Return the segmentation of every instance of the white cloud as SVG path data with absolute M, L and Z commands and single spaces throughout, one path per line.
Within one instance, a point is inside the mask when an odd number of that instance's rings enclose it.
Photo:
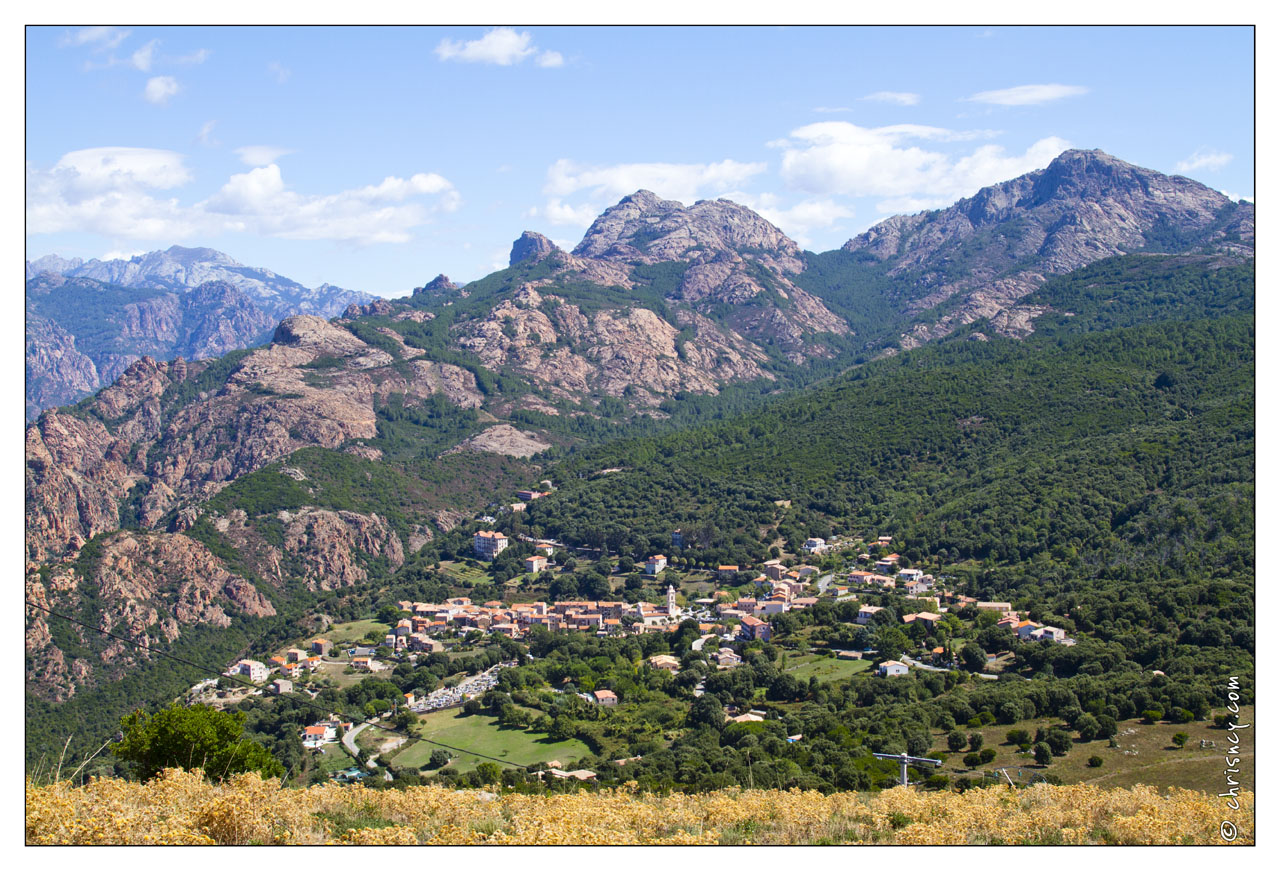
M 464 42 L 443 39 L 433 51 L 441 61 L 455 61 L 475 63 L 486 63 L 506 66 L 519 63 L 537 52 L 532 45 L 532 36 L 527 32 L 518 32 L 508 27 L 500 27 L 488 31 L 480 39 Z
M 583 203 L 576 206 L 563 203 L 560 198 L 552 197 L 548 201 L 545 207 L 540 210 L 536 207 L 530 210 L 529 216 L 533 217 L 540 214 L 555 225 L 585 227 L 589 226 L 595 219 L 601 210 L 596 206 L 589 203 Z
M 498 27 L 488 31 L 481 38 L 463 42 L 443 38 L 433 51 L 441 61 L 453 61 L 471 63 L 482 63 L 509 66 L 521 63 L 534 56 L 535 62 L 539 67 L 550 68 L 564 66 L 564 56 L 558 51 L 540 49 L 532 43 L 532 35 L 526 31 L 518 32 L 508 27 Z
M 1221 169 L 1233 159 L 1233 155 L 1215 149 L 1199 148 L 1192 155 L 1176 164 L 1176 171 L 1180 173 L 1187 173 L 1199 169 L 1204 169 L 1211 172 Z
M 909 214 L 930 210 L 936 210 L 948 207 L 956 201 L 957 197 L 945 196 L 937 197 L 898 197 L 882 200 L 876 203 L 877 212 L 890 215 Z
M 104 261 L 117 260 L 130 260 L 134 257 L 146 253 L 145 249 L 139 249 L 135 250 L 114 250 L 104 253 L 99 259 Z
M 289 149 L 266 145 L 251 145 L 234 149 L 234 153 L 246 164 L 253 167 L 265 166 L 274 163 L 281 157 L 295 152 Z
M 62 156 L 51 172 L 65 179 L 77 190 L 92 192 L 137 188 L 169 189 L 183 185 L 192 180 L 192 176 L 185 166 L 183 156 L 176 152 L 158 149 L 122 147 L 101 147 L 70 152 Z
M 425 223 L 433 212 L 457 210 L 462 200 L 448 179 L 434 173 L 420 173 L 407 178 L 389 177 L 377 184 L 324 195 L 308 195 L 289 189 L 275 163 L 232 176 L 216 194 L 201 202 L 186 206 L 174 198 L 161 198 L 153 192 L 180 187 L 192 179 L 180 154 L 154 149 L 100 148 L 68 153 L 49 171 L 27 166 L 27 230 L 32 234 L 69 231 L 97 233 L 114 239 L 173 240 L 238 231 L 285 238 L 345 241 L 359 244 L 409 241 L 412 228 Z
M 215 147 L 221 144 L 218 140 L 214 138 L 213 133 L 217 120 L 210 120 L 203 124 L 196 138 L 196 143 L 209 147 Z
M 169 99 L 178 93 L 180 88 L 176 79 L 171 76 L 157 76 L 149 79 L 144 89 L 144 96 L 147 101 L 157 105 L 165 105 Z
M 1036 105 L 1087 93 L 1088 89 L 1084 87 L 1058 84 L 1043 84 L 1039 85 L 1024 85 L 1005 89 L 980 92 L 963 99 L 967 101 L 985 103 L 1004 106 L 1013 106 Z
M 1253 194 L 1246 195 L 1242 195 L 1225 191 L 1219 191 L 1222 193 L 1235 203 L 1242 200 L 1252 204 L 1255 199 Z
M 195 51 L 190 54 L 174 57 L 170 59 L 172 63 L 187 65 L 196 65 L 203 64 L 211 55 L 211 50 L 201 48 Z
M 278 84 L 284 84 L 292 76 L 292 70 L 286 67 L 278 61 L 272 61 L 267 66 L 267 70 L 275 79 Z
M 129 61 L 132 66 L 137 69 L 144 72 L 149 72 L 151 68 L 154 58 L 155 49 L 158 44 L 159 40 L 152 40 L 132 53 Z
M 807 125 L 792 132 L 789 139 L 778 143 L 784 149 L 780 175 L 791 188 L 822 196 L 835 194 L 881 197 L 900 205 L 903 198 L 931 202 L 949 202 L 976 192 L 979 188 L 1040 168 L 1069 146 L 1066 141 L 1052 136 L 1038 141 L 1020 155 L 1006 155 L 1002 146 L 987 144 L 960 158 L 919 146 L 918 141 L 956 142 L 992 136 L 996 131 L 954 131 L 920 125 L 896 125 L 878 128 L 862 128 L 850 123 L 833 121 Z
M 185 184 L 192 179 L 179 154 L 158 149 L 105 147 L 67 153 L 50 170 L 40 170 L 29 163 L 27 167 L 27 232 L 33 234 L 72 231 L 91 232 L 118 239 L 182 239 L 192 236 L 198 229 L 198 219 L 172 199 L 156 199 L 148 190 L 169 190 Z
M 287 188 L 277 165 L 271 164 L 232 177 L 217 193 L 195 207 L 210 215 L 223 218 L 227 228 L 248 230 L 259 234 L 293 239 L 346 241 L 361 244 L 410 241 L 410 229 L 426 222 L 429 212 L 420 202 L 405 202 L 421 195 L 439 195 L 434 210 L 453 211 L 460 205 L 461 199 L 450 183 L 438 174 L 417 174 L 408 179 L 389 177 L 379 184 L 328 195 L 303 195 Z
M 878 102 L 890 103 L 903 106 L 910 106 L 917 105 L 921 99 L 919 94 L 908 92 L 879 91 L 860 98 L 860 100 Z
M 779 197 L 773 193 L 753 194 L 740 191 L 735 191 L 724 194 L 725 198 L 746 206 L 755 211 L 804 247 L 812 244 L 812 231 L 830 229 L 843 219 L 851 218 L 855 215 L 854 207 L 838 203 L 829 198 L 804 200 L 785 209 L 781 206 Z
M 846 113 L 852 110 L 848 107 L 833 107 L 820 106 L 812 108 L 815 113 L 829 114 Z
M 90 45 L 97 51 L 109 50 L 115 48 L 129 36 L 131 31 L 109 26 L 84 27 L 71 34 L 65 35 L 61 43 L 65 46 L 75 46 Z
M 688 202 L 699 198 L 699 193 L 708 189 L 714 194 L 733 189 L 766 169 L 765 163 L 746 163 L 730 160 L 707 164 L 640 163 L 598 167 L 581 165 L 563 158 L 549 168 L 544 192 L 554 197 L 565 197 L 587 189 L 597 198 L 620 198 L 641 189 L 650 190 L 662 197 Z

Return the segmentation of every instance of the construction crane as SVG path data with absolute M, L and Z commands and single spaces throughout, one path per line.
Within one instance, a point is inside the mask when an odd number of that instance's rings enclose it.
M 936 759 L 910 756 L 905 752 L 901 754 L 894 754 L 874 753 L 873 755 L 878 758 L 894 760 L 900 763 L 900 785 L 908 785 L 908 765 L 930 765 L 936 767 L 941 766 L 942 762 Z

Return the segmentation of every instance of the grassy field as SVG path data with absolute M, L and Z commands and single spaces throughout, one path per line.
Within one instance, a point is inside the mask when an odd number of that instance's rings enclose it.
M 441 570 L 455 579 L 462 586 L 473 586 L 477 584 L 489 584 L 489 577 L 485 571 L 458 561 L 441 561 Z
M 355 762 L 342 748 L 340 744 L 335 743 L 325 745 L 313 760 L 321 769 L 328 773 L 339 771 L 351 767 Z
M 371 629 L 377 629 L 384 634 L 391 628 L 386 624 L 371 619 L 345 623 L 335 624 L 322 636 L 334 643 L 361 641 Z
M 422 737 L 441 742 L 463 750 L 471 750 L 524 766 L 556 760 L 569 767 L 573 760 L 590 754 L 589 748 L 577 739 L 556 742 L 529 731 L 499 728 L 496 724 L 496 718 L 485 715 L 464 716 L 459 709 L 436 712 L 423 716 L 414 731 Z M 436 745 L 417 741 L 390 759 L 397 768 L 418 768 L 427 762 Z M 466 753 L 458 755 L 455 751 L 448 751 L 456 756 L 450 766 L 460 771 L 469 771 L 486 759 Z
M 821 657 L 810 655 L 796 655 L 790 654 L 788 658 L 787 666 L 784 671 L 799 680 L 807 682 L 811 677 L 817 677 L 820 682 L 830 682 L 845 679 L 871 668 L 871 662 L 863 660 L 840 659 L 836 657 Z
M 1065 757 L 1055 757 L 1047 768 L 1037 767 L 1030 754 L 1022 755 L 1015 746 L 1004 743 L 1006 733 L 1012 728 L 1023 728 L 1034 734 L 1036 728 L 1057 725 L 1051 718 L 1010 726 L 962 727 L 963 733 L 982 732 L 985 747 L 997 749 L 996 760 L 975 770 L 979 771 L 1004 766 L 1016 766 L 1028 773 L 1037 771 L 1056 774 L 1066 784 L 1081 783 L 1110 788 L 1145 784 L 1158 787 L 1176 786 L 1215 794 L 1225 790 L 1224 757 L 1227 746 L 1226 732 L 1212 727 L 1212 720 L 1178 725 L 1170 723 L 1147 725 L 1136 719 L 1119 722 L 1118 747 L 1110 748 L 1106 739 L 1083 743 L 1077 742 Z M 1242 733 L 1240 774 L 1233 775 L 1243 788 L 1254 789 L 1254 736 Z M 952 754 L 940 771 L 948 775 L 973 774 L 961 761 L 966 751 Z M 1174 749 L 1171 737 L 1179 731 L 1191 736 L 1182 750 Z M 945 733 L 936 733 L 933 750 L 946 750 Z M 1096 755 L 1105 760 L 1100 768 L 1087 767 L 1088 758 Z M 1253 722 L 1253 708 L 1241 708 L 1242 722 Z M 1217 748 L 1200 749 L 1201 739 L 1216 742 Z
M 340 663 L 323 662 L 313 674 L 333 680 L 338 688 L 344 689 L 358 683 L 372 675 L 366 672 L 357 672 L 350 674 L 344 673 L 347 666 L 346 662 Z

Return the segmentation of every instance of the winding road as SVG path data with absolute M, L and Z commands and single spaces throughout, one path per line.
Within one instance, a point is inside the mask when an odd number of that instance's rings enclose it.
M 365 722 L 349 730 L 342 738 L 342 743 L 347 752 L 354 758 L 358 760 L 358 749 L 355 744 L 355 739 L 357 735 L 371 724 L 367 722 Z

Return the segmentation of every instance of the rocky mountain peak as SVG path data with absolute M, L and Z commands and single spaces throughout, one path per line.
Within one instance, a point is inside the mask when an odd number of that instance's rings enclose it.
M 1064 152 L 1043 169 L 988 187 L 946 209 L 887 219 L 846 243 L 845 251 L 868 254 L 887 264 L 889 276 L 911 276 L 908 305 L 910 312 L 924 312 L 955 296 L 965 300 L 934 325 L 918 324 L 904 340 L 906 347 L 941 336 L 982 316 L 1027 325 L 1033 313 L 1020 310 L 1017 301 L 1037 288 L 1047 276 L 1066 273 L 1104 258 L 1135 251 L 1180 251 L 1212 246 L 1239 256 L 1252 256 L 1253 206 L 1237 206 L 1224 195 L 1196 181 L 1135 166 L 1102 151 L 1073 149 Z M 1009 334 L 1024 335 L 1030 328 L 1023 326 Z
M 511 250 L 509 265 L 513 266 L 520 262 L 528 260 L 537 263 L 560 249 L 546 237 L 533 231 L 524 231 L 520 237 L 514 242 Z
M 410 297 L 417 301 L 429 300 L 449 294 L 460 289 L 448 276 L 439 273 L 435 278 L 421 287 L 414 288 Z
M 161 253 L 171 259 L 186 264 L 201 263 L 216 264 L 222 266 L 238 267 L 243 265 L 224 253 L 215 249 L 204 247 L 191 248 L 174 245 Z M 135 260 L 156 259 L 161 252 L 151 252 L 131 259 Z
M 299 347 L 313 347 L 328 351 L 335 351 L 339 354 L 348 354 L 363 348 L 363 344 L 349 332 L 332 324 L 324 318 L 311 315 L 298 315 L 286 319 L 279 324 L 272 338 L 274 344 Z
M 597 218 L 573 252 L 575 256 L 648 263 L 681 260 L 692 262 L 709 262 L 729 251 L 735 254 L 747 250 L 768 260 L 769 266 L 781 272 L 798 273 L 805 269 L 799 246 L 775 226 L 749 208 L 727 200 L 702 200 L 689 207 L 675 201 L 662 200 L 650 191 L 641 190 L 623 199 Z
M 440 291 L 455 290 L 459 288 L 449 277 L 443 274 L 439 274 L 421 289 L 431 291 Z

